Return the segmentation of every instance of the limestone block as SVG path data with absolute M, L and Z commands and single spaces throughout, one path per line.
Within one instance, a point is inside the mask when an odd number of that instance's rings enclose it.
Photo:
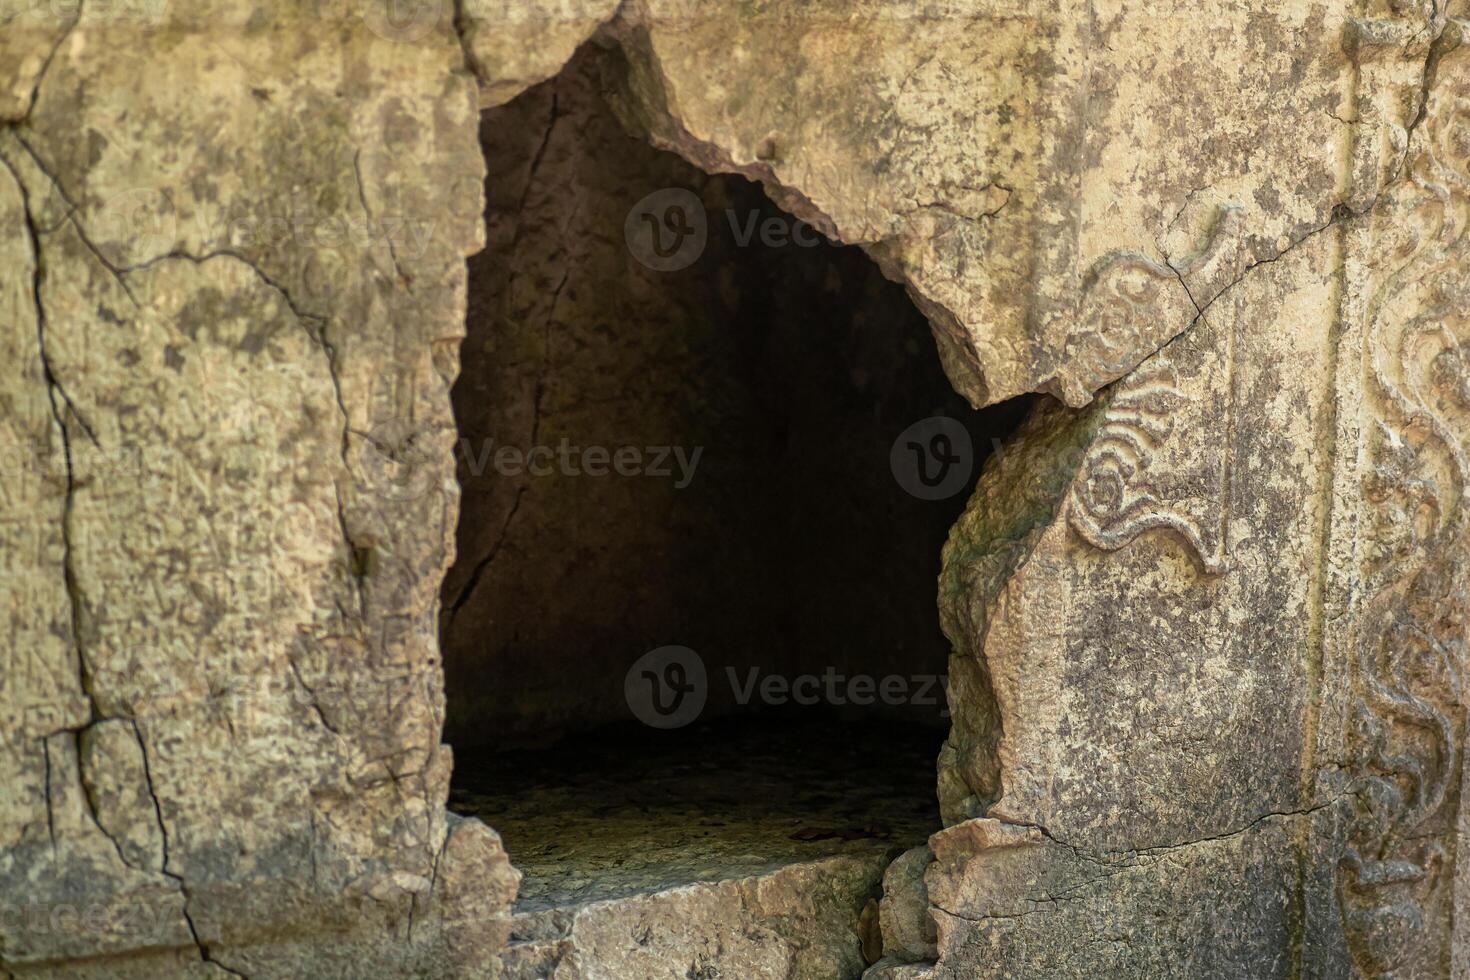
M 1339 106 L 1346 4 L 1294 3 L 1266 7 L 1122 0 L 1093 8 L 972 0 L 934 4 L 757 2 L 735 6 L 715 0 L 632 0 L 606 29 L 627 54 L 623 112 L 659 145 L 675 149 L 706 170 L 739 172 L 762 182 L 774 200 L 834 238 L 863 246 L 929 316 L 949 377 L 976 406 L 1043 389 L 1077 406 L 1185 329 L 1252 262 L 1266 261 L 1331 218 L 1341 146 L 1351 130 L 1331 114 Z
M 479 79 L 482 108 L 489 108 L 503 104 L 526 89 L 556 74 L 580 45 L 613 16 L 620 4 L 615 0 L 464 0 L 458 5 L 459 29 L 469 63 Z
M 934 858 L 933 852 L 926 846 L 911 849 L 898 857 L 885 872 L 880 907 L 883 953 L 900 961 L 934 960 L 937 956 L 935 924 L 930 914 L 930 903 L 923 877 Z
M 937 859 L 926 880 L 940 920 L 940 975 L 1442 976 L 1466 956 L 1454 931 L 1461 873 L 1450 858 L 1461 829 L 1464 652 L 1461 495 L 1469 420 L 1460 394 L 1466 191 L 1464 26 L 1439 12 L 1426 19 L 1356 21 L 1342 26 L 1355 67 L 1355 137 L 1340 143 L 1342 203 L 1330 224 L 1268 261 L 1250 266 L 1180 335 L 1078 414 L 1042 410 L 987 475 L 949 543 L 940 604 L 957 651 L 951 693 L 957 723 L 941 762 L 940 792 L 950 826 L 930 841 Z
M 518 917 L 518 940 L 506 952 L 506 976 L 514 980 L 553 976 L 559 980 L 600 980 L 625 977 L 678 980 L 691 976 L 790 977 L 799 980 L 858 976 L 865 968 L 857 922 L 893 852 L 874 849 L 786 865 L 768 873 L 721 881 L 705 882 Z
M 6 545 L 5 712 L 0 743 L 0 889 L 35 912 L 0 918 L 3 965 L 101 963 L 113 953 L 144 950 L 142 971 L 171 971 L 181 955 L 201 972 L 236 971 L 254 976 L 400 975 L 406 964 L 445 961 L 445 930 L 427 928 L 445 836 L 449 757 L 439 743 L 443 711 L 435 634 L 438 582 L 451 557 L 456 498 L 447 448 L 454 432 L 447 394 L 464 317 L 464 256 L 482 243 L 477 96 L 451 23 L 409 44 L 351 16 L 300 3 L 256 10 L 206 3 L 121 21 L 114 5 L 85 4 L 60 39 L 28 30 L 28 17 L 0 24 L 0 51 L 26 51 L 0 139 L 4 326 L 4 451 L 22 459 L 0 503 Z M 429 462 L 384 447 L 393 439 L 443 447 Z M 464 890 L 497 866 L 474 859 L 458 871 Z

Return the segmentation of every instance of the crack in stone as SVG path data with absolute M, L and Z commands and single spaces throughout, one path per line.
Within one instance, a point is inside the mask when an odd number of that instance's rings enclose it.
M 169 833 L 156 788 L 148 746 L 136 719 L 129 719 L 142 757 L 145 786 L 152 803 L 160 834 L 162 850 L 162 866 L 160 870 L 163 875 L 176 883 L 182 899 L 181 912 L 187 928 L 198 951 L 202 962 L 216 967 L 234 976 L 244 978 L 244 974 L 234 970 L 214 959 L 207 943 L 203 941 L 194 921 L 189 905 L 192 900 L 192 895 L 184 875 L 171 868 L 171 850 Z
M 351 532 L 346 515 L 346 505 L 342 495 L 341 485 L 334 482 L 334 488 L 337 506 L 336 510 L 340 533 L 349 551 L 349 572 L 358 600 L 358 615 L 365 618 L 367 614 L 367 582 L 370 572 L 371 548 L 360 546 Z
M 112 845 L 123 865 L 134 870 L 147 870 L 138 867 L 129 860 L 121 843 L 103 824 L 98 807 L 94 789 L 90 786 L 86 776 L 86 770 L 80 737 L 82 732 L 94 727 L 95 723 L 78 730 L 69 730 L 77 760 L 79 782 L 89 815 L 97 828 Z
M 523 485 L 517 488 L 516 496 L 496 539 L 488 551 L 473 568 L 463 587 L 449 610 L 449 625 L 452 626 L 459 612 L 469 600 L 479 583 L 484 572 L 498 554 L 504 543 L 510 525 L 519 507 L 526 487 Z
M 1041 824 L 1001 820 L 1004 825 L 1034 830 L 1053 843 L 1070 851 L 1078 859 L 1108 868 L 1103 873 L 1087 878 L 1053 894 L 1019 896 L 1018 900 L 1038 907 L 1011 913 L 990 913 L 977 916 L 964 914 L 931 901 L 931 910 L 976 924 L 991 920 L 1015 920 L 1031 915 L 1052 911 L 1058 905 L 1075 900 L 1079 892 L 1125 873 L 1147 869 L 1152 863 L 1139 863 L 1128 859 L 1150 858 L 1185 848 L 1232 839 L 1247 833 L 1269 820 L 1307 816 L 1335 805 L 1344 798 L 1353 794 L 1345 793 L 1321 803 L 1299 810 L 1269 811 L 1260 815 L 1241 827 L 1218 834 L 1182 841 L 1127 850 L 1096 850 L 1073 844 L 1057 836 Z M 1119 857 L 1128 863 L 1118 862 Z
M 1173 217 L 1163 230 L 1162 234 L 1166 236 L 1170 233 L 1193 199 L 1199 194 L 1211 188 L 1213 184 L 1192 188 L 1185 196 L 1183 201 Z
M 1446 31 L 1448 23 L 1447 13 L 1438 0 L 1434 0 L 1430 14 L 1426 21 L 1425 30 L 1433 31 L 1434 35 L 1429 41 L 1420 80 L 1418 105 L 1415 116 L 1405 129 L 1405 142 L 1404 153 L 1393 175 L 1385 184 L 1392 184 L 1402 177 L 1409 160 L 1416 131 L 1427 117 L 1429 103 L 1440 59 L 1449 51 L 1459 46 L 1460 39 Z
M 551 326 L 555 319 L 557 305 L 571 275 L 568 268 L 562 274 L 552 293 L 542 330 L 543 348 L 542 370 L 534 389 L 532 404 L 532 421 L 529 442 L 533 446 L 538 442 L 547 374 L 550 369 Z M 448 624 L 452 626 L 462 608 L 468 603 L 488 567 L 501 550 L 526 488 L 524 484 L 517 488 L 514 500 L 498 535 L 488 550 L 473 567 L 465 583 L 449 609 Z M 560 117 L 557 111 L 557 95 L 553 93 L 550 115 L 545 132 L 532 161 L 517 214 L 523 216 L 524 206 L 535 180 L 536 172 L 551 140 L 552 131 Z M 514 255 L 514 242 L 518 240 L 523 224 L 518 224 L 511 249 Z
M 51 787 L 53 771 L 48 737 L 42 736 L 41 743 L 44 764 L 43 783 L 45 799 L 48 834 L 54 858 L 56 854 L 57 840 L 55 823 L 54 804 Z
M 74 17 L 51 48 L 43 62 L 32 88 L 25 111 L 19 121 L 23 122 L 29 119 L 39 99 L 40 90 L 53 61 L 63 44 L 68 40 L 82 19 L 84 0 L 76 0 L 76 12 Z
M 1014 196 L 1014 188 L 996 181 L 992 181 L 980 187 L 966 187 L 962 189 L 974 192 L 984 193 L 992 189 L 997 189 L 1005 192 L 1005 197 L 999 205 L 989 210 L 983 210 L 977 213 L 967 213 L 957 208 L 948 201 L 937 198 L 922 202 L 916 202 L 915 210 L 933 209 L 942 211 L 964 221 L 978 221 L 995 218 L 1004 210 Z M 914 212 L 905 212 L 904 217 Z
M 1049 907 L 1036 908 L 1014 913 L 991 913 L 978 916 L 965 915 L 932 902 L 930 907 L 932 911 L 937 911 L 947 916 L 976 924 L 981 924 L 988 921 L 1021 919 L 1030 915 L 1050 912 L 1055 910 Z M 1028 901 L 1036 901 L 1031 899 L 1024 899 Z
M 330 318 L 321 314 L 310 312 L 300 306 L 286 287 L 267 274 L 257 263 L 234 249 L 221 248 L 199 255 L 176 249 L 129 266 L 120 267 L 119 272 L 124 275 L 147 269 L 169 260 L 185 260 L 199 266 L 217 259 L 233 260 L 245 266 L 263 283 L 276 292 L 303 327 L 307 335 L 324 351 L 338 409 L 342 417 L 341 456 L 344 467 L 350 471 L 350 436 L 353 431 L 341 386 L 338 352 L 327 336 L 326 331 Z
M 454 829 L 452 826 L 445 829 L 444 837 L 434 856 L 431 867 L 430 882 L 424 899 L 426 904 L 432 905 L 439 878 L 441 863 L 446 853 Z M 407 933 L 409 942 L 412 942 L 414 927 L 417 913 L 418 895 L 414 894 L 411 898 Z
M 461 50 L 463 61 L 463 68 L 477 83 L 487 78 L 487 73 L 474 54 L 467 33 L 469 18 L 464 9 L 464 0 L 453 0 L 453 13 L 452 26 Z
M 70 431 L 64 414 L 70 414 L 94 444 L 99 445 L 95 433 L 62 385 L 50 359 L 47 344 L 47 321 L 42 292 L 45 270 L 40 236 L 31 209 L 29 194 L 16 168 L 4 154 L 0 152 L 0 164 L 4 165 L 18 189 L 32 258 L 31 297 L 35 309 L 38 352 L 46 385 L 50 412 L 58 430 L 62 445 L 65 481 L 61 524 L 63 581 L 69 604 L 72 647 L 77 659 L 78 684 L 89 704 L 89 725 L 105 717 L 99 705 L 93 679 L 84 648 L 84 601 L 76 572 L 73 521 L 77 486 Z
M 353 161 L 353 170 L 358 198 L 370 228 L 373 220 L 373 213 L 367 202 L 360 166 L 361 148 L 354 150 Z M 413 278 L 403 271 L 392 237 L 385 227 L 383 236 L 387 246 L 391 260 L 400 282 L 407 289 L 411 289 Z
M 169 260 L 182 260 L 201 266 L 217 259 L 233 260 L 245 266 L 258 279 L 278 295 L 314 343 L 323 350 L 336 405 L 342 420 L 340 456 L 345 473 L 351 474 L 350 453 L 352 426 L 341 383 L 339 353 L 327 336 L 329 317 L 303 309 L 285 286 L 266 273 L 257 263 L 233 249 L 221 248 L 199 255 L 176 249 L 117 270 L 122 276 L 147 269 Z M 367 597 L 361 566 L 366 551 L 355 540 L 349 529 L 341 481 L 334 478 L 333 482 L 340 531 L 348 550 L 350 575 L 358 600 L 359 615 L 366 615 Z M 341 734 L 326 719 L 315 699 L 315 694 L 307 687 L 313 703 L 326 728 L 334 734 Z M 301 681 L 299 669 L 292 660 L 291 667 Z
M 1344 202 L 1334 205 L 1327 221 L 1313 227 L 1271 256 L 1251 261 L 1229 282 L 1223 286 L 1201 306 L 1190 296 L 1198 312 L 1197 323 L 1216 302 L 1242 282 L 1252 271 L 1261 266 L 1276 263 L 1301 245 L 1325 231 L 1340 223 L 1368 215 L 1376 208 L 1382 197 L 1382 191 L 1359 212 Z
M 288 654 L 286 660 L 297 682 L 310 698 L 310 703 L 322 726 L 334 735 L 341 736 L 340 730 L 329 721 L 320 703 L 317 693 L 305 680 L 296 661 Z
M 15 137 L 33 160 L 36 166 L 52 185 L 67 205 L 67 211 L 57 228 L 63 223 L 70 223 L 83 245 L 111 275 L 136 308 L 141 306 L 122 274 L 123 270 L 105 256 L 98 246 L 94 243 L 76 216 L 80 209 L 63 184 L 43 158 L 17 130 Z
M 1206 312 L 1228 292 L 1236 287 L 1257 267 L 1277 262 L 1308 241 L 1338 224 L 1370 215 L 1376 210 L 1388 190 L 1403 178 L 1411 155 L 1414 135 L 1427 116 L 1439 62 L 1443 56 L 1459 46 L 1462 40 L 1445 29 L 1448 22 L 1437 5 L 1425 28 L 1437 31 L 1426 54 L 1416 115 L 1406 128 L 1404 152 L 1393 172 L 1369 202 L 1359 210 L 1344 201 L 1335 204 L 1330 211 L 1328 220 L 1311 228 L 1274 254 L 1248 263 L 1233 279 L 1218 290 L 1201 307 L 1174 261 L 1166 256 L 1166 264 L 1176 275 L 1198 315 L 1181 331 L 1180 336 L 1190 331 L 1203 320 Z M 1171 228 L 1185 208 L 1181 207 L 1180 211 L 1170 223 Z M 1151 356 L 1156 350 L 1140 359 L 1139 363 Z M 1197 191 L 1191 191 L 1185 201 L 1194 196 Z M 1340 120 L 1354 124 L 1358 121 Z
M 1348 791 L 1303 809 L 1264 812 L 1241 827 L 1220 833 L 1181 841 L 1120 850 L 1098 849 L 1073 844 L 1054 834 L 1041 824 L 1006 820 L 999 820 L 1004 825 L 1035 830 L 1054 843 L 1069 850 L 1078 858 L 1096 863 L 1111 864 L 1115 858 L 1148 857 L 1201 844 L 1223 841 L 1246 834 L 1268 820 L 1307 816 L 1336 805 L 1344 799 L 1356 795 L 1353 791 Z
M 119 270 L 124 275 L 147 269 L 169 260 L 184 260 L 200 266 L 217 259 L 233 260 L 243 265 L 280 297 L 314 343 L 321 348 L 325 357 L 336 405 L 342 420 L 340 456 L 345 473 L 351 474 L 350 454 L 351 436 L 357 431 L 352 428 L 341 383 L 339 353 L 326 335 L 330 317 L 309 311 L 300 306 L 287 288 L 268 274 L 254 261 L 233 249 L 221 248 L 199 255 L 182 250 L 173 250 Z M 359 564 L 365 551 L 356 541 L 349 530 L 341 482 L 333 478 L 340 532 L 349 551 L 350 573 L 358 597 L 359 615 L 366 615 L 367 598 L 364 581 L 366 574 L 360 574 Z M 327 729 L 339 734 L 330 724 Z

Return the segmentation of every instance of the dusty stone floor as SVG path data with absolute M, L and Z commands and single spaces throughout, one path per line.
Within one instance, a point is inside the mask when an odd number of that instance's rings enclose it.
M 919 845 L 940 826 L 931 770 L 943 735 L 922 727 L 846 723 L 823 716 L 779 719 L 763 716 L 757 721 L 722 721 L 669 732 L 615 728 L 572 737 L 555 747 L 458 758 L 450 806 L 459 813 L 478 817 L 500 831 L 515 866 L 524 874 L 516 910 L 518 914 L 663 890 L 699 881 L 719 881 L 764 874 L 787 865 L 841 855 L 864 855 Z

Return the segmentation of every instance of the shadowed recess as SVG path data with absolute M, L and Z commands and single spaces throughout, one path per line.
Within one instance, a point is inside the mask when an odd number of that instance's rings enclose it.
M 628 132 L 603 99 L 603 72 L 617 70 L 616 56 L 586 48 L 559 76 L 484 116 L 488 247 L 473 259 L 462 373 L 454 389 L 462 502 L 457 561 L 444 583 L 441 626 L 448 692 L 447 737 L 458 752 L 452 807 L 497 827 L 522 872 L 521 914 L 704 880 L 722 880 L 843 853 L 899 853 L 938 829 L 934 761 L 948 726 L 944 689 L 949 647 L 939 628 L 936 595 L 941 549 L 989 454 L 1026 414 L 1025 399 L 976 413 L 948 385 L 924 316 L 859 248 L 835 246 L 773 205 L 758 186 L 734 175 L 708 175 Z M 685 649 L 674 662 L 646 656 L 671 644 Z

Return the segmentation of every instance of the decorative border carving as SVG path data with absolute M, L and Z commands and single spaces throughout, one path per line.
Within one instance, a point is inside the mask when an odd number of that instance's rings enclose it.
M 1082 474 L 1072 487 L 1068 509 L 1071 526 L 1093 546 L 1109 551 L 1121 549 L 1147 530 L 1160 528 L 1172 531 L 1193 549 L 1206 573 L 1217 574 L 1226 570 L 1226 557 L 1208 545 L 1194 520 L 1169 508 L 1158 496 L 1148 472 L 1155 452 L 1173 432 L 1177 411 L 1188 399 L 1180 389 L 1177 370 L 1167 358 L 1159 356 L 1142 367 L 1112 399 L 1107 408 L 1105 420 L 1085 459 Z
M 1464 78 L 1443 73 L 1417 124 L 1389 125 L 1389 144 L 1407 155 L 1398 176 L 1378 199 L 1372 258 L 1384 268 L 1367 299 L 1365 335 L 1367 429 L 1361 484 L 1365 508 L 1361 568 L 1364 597 L 1351 641 L 1352 703 L 1346 739 L 1354 802 L 1337 876 L 1337 897 L 1348 945 L 1358 969 L 1367 976 L 1387 977 L 1410 965 L 1424 948 L 1429 918 L 1445 899 L 1456 824 L 1464 725 L 1470 552 L 1470 454 L 1470 255 L 1464 230 L 1470 213 L 1470 89 Z M 1384 35 L 1363 27 L 1361 37 Z
M 1182 331 L 1189 321 L 1200 314 L 1186 283 L 1194 279 L 1213 296 L 1218 269 L 1236 253 L 1244 223 L 1244 209 L 1238 204 L 1221 207 L 1204 247 L 1184 262 L 1163 264 L 1133 250 L 1113 252 L 1100 258 L 1084 276 L 1079 319 L 1087 328 L 1068 339 L 1067 359 L 1077 365 L 1075 376 L 1058 379 L 1064 401 L 1071 405 L 1086 405 L 1096 387 L 1127 375 L 1145 357 Z

